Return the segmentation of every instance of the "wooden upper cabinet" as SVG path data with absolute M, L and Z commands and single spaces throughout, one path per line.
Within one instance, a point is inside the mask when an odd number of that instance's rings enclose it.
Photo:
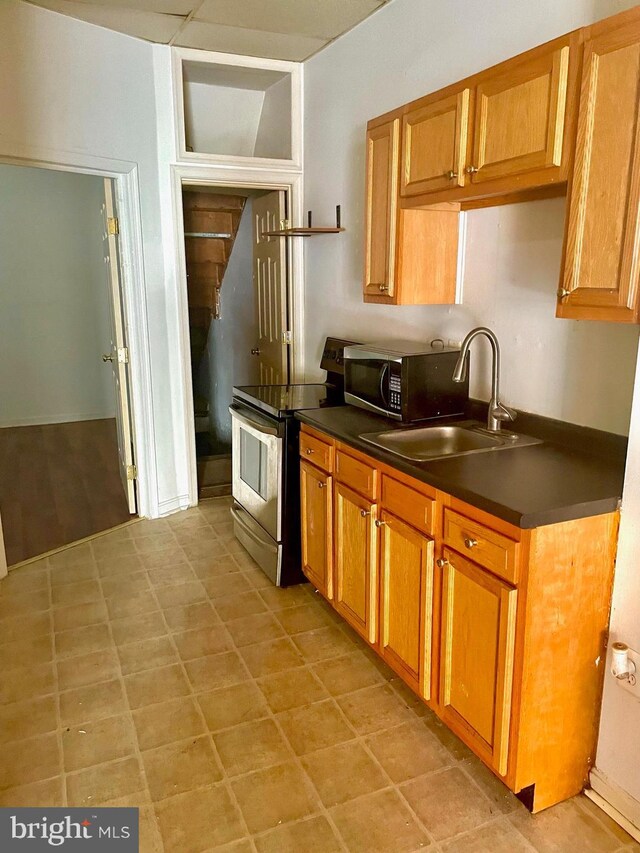
M 446 97 L 426 98 L 404 114 L 402 122 L 402 162 L 400 194 L 409 197 L 465 185 L 469 134 L 470 88 L 464 88 L 459 92 Z
M 501 775 L 505 775 L 507 768 L 515 644 L 516 590 L 510 586 L 454 552 L 445 548 L 442 587 L 441 640 L 440 655 L 440 700 L 443 720 L 466 741 L 471 744 L 476 752 Z
M 370 128 L 367 132 L 367 182 L 366 215 L 365 277 L 364 288 L 365 295 L 372 295 L 393 297 L 395 289 L 395 258 L 397 215 L 397 187 L 400 127 L 400 118 L 396 118 Z
M 302 557 L 302 570 L 310 582 L 328 599 L 333 598 L 332 557 L 332 477 L 326 474 L 305 461 L 300 462 L 301 527 Z
M 569 85 L 570 61 L 575 63 L 578 46 L 577 36 L 574 33 L 501 64 L 479 76 L 475 91 L 476 97 L 472 162 L 468 164 L 473 185 L 536 172 L 535 185 L 539 186 L 550 182 L 567 180 L 568 148 L 565 144 L 565 119 Z
M 557 317 L 604 320 L 633 323 L 639 320 L 638 287 L 640 252 L 640 131 L 638 104 L 640 95 L 640 12 L 637 8 L 589 28 L 585 45 L 574 172 L 570 186 L 567 230 L 565 240 L 564 265 L 558 297 Z

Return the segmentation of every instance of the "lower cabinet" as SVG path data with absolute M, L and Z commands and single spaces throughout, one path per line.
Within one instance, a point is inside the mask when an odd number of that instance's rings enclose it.
M 454 552 L 445 549 L 443 560 L 440 667 L 440 697 L 443 719 L 455 732 L 472 739 L 476 750 L 500 775 L 506 775 L 507 768 L 514 658 L 517 592 L 514 588 Z
M 334 490 L 335 511 L 334 554 L 334 607 L 354 629 L 370 643 L 375 643 L 377 636 L 377 613 L 378 607 L 377 582 L 378 537 L 375 523 L 377 506 L 340 483 L 336 483 Z
M 383 510 L 379 522 L 381 535 L 380 548 L 380 652 L 384 660 L 418 693 L 425 699 L 430 699 L 431 671 L 434 557 L 434 544 L 433 540 L 409 526 L 394 515 Z
M 302 567 L 305 575 L 328 600 L 333 598 L 332 515 L 333 498 L 332 493 L 332 477 L 305 461 L 300 462 L 301 475 L 300 485 L 301 505 L 301 517 L 305 522 L 301 525 L 302 557 Z

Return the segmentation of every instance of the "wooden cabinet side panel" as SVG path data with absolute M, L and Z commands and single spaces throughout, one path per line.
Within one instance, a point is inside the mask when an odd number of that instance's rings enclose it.
M 403 209 L 399 213 L 399 231 L 397 265 L 397 304 L 454 304 L 456 300 L 458 268 L 458 252 L 460 225 L 460 210 Z
M 519 620 L 517 644 L 516 707 L 512 729 L 512 762 L 515 767 L 514 791 L 535 783 L 534 812 L 577 794 L 587 781 L 588 772 L 594 760 L 604 671 L 606 664 L 606 642 L 617 538 L 618 512 L 539 528 L 532 531 L 527 589 L 526 611 Z
M 305 575 L 327 599 L 332 599 L 333 595 L 332 547 L 333 539 L 332 527 L 333 523 L 332 510 L 332 478 L 302 460 L 300 467 L 301 489 L 301 521 L 302 569 Z

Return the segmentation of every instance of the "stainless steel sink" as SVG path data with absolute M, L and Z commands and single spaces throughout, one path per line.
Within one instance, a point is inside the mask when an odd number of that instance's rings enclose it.
M 448 457 L 508 449 L 541 443 L 539 439 L 504 431 L 497 434 L 490 433 L 479 422 L 464 422 L 456 424 L 390 430 L 372 433 L 361 434 L 360 438 L 373 445 L 407 459 L 415 461 L 426 461 Z

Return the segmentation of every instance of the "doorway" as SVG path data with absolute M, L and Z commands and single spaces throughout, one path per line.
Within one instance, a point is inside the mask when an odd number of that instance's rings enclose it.
M 50 169 L 0 164 L 0 417 L 0 504 L 7 561 L 11 566 L 128 521 L 136 511 L 136 500 L 125 316 L 122 302 L 117 213 L 113 181 L 99 176 Z
M 264 234 L 277 228 L 287 216 L 288 197 L 285 190 L 274 190 L 184 185 L 182 192 L 195 436 L 199 499 L 231 493 L 231 418 L 228 410 L 234 385 L 287 384 L 290 375 L 288 335 L 289 321 L 289 266 L 285 239 Z

